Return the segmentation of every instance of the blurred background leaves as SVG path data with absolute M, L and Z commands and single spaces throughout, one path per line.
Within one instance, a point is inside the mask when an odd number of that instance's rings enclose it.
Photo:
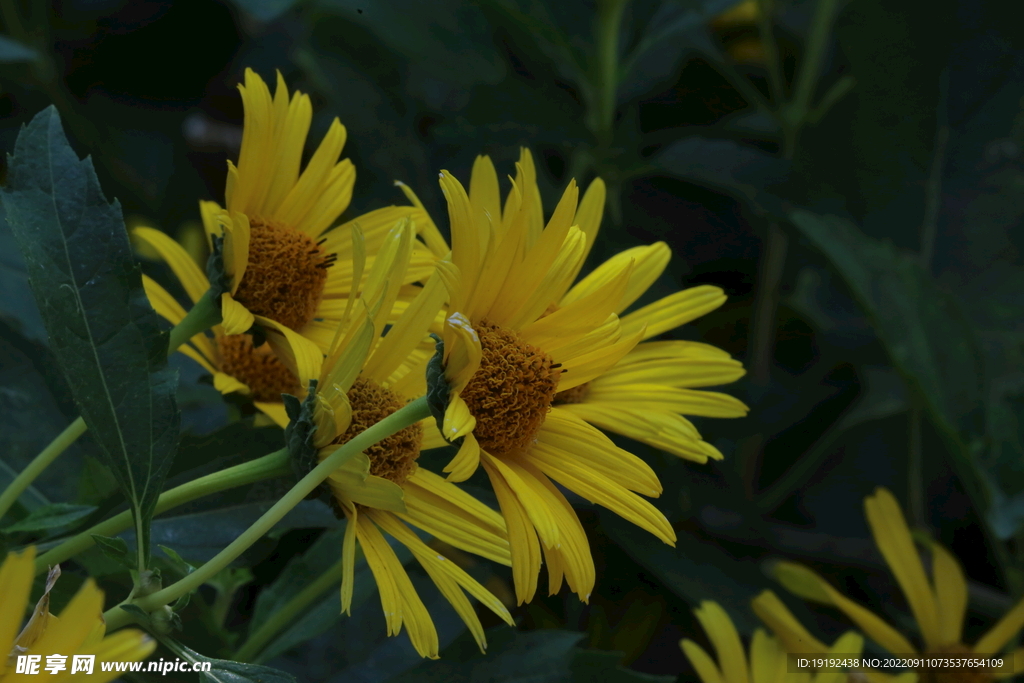
M 209 657 L 245 656 L 309 681 L 462 680 L 695 680 L 677 645 L 682 636 L 706 642 L 689 610 L 705 598 L 721 601 L 743 633 L 756 625 L 747 600 L 774 583 L 763 569 L 779 556 L 806 561 L 836 582 L 870 586 L 858 599 L 897 623 L 904 606 L 862 522 L 862 498 L 880 484 L 897 492 L 914 526 L 954 549 L 972 584 L 967 641 L 1024 592 L 1024 28 L 1012 4 L 993 0 L 887 3 L 880 0 L 571 0 L 376 1 L 348 0 L 71 0 L 53 5 L 5 0 L 0 3 L 0 143 L 10 152 L 19 127 L 51 102 L 57 105 L 75 150 L 93 155 L 104 191 L 120 199 L 128 223 L 161 227 L 203 261 L 196 200 L 222 197 L 226 159 L 237 156 L 242 111 L 235 87 L 247 65 L 269 78 L 275 69 L 314 98 L 313 144 L 337 115 L 349 129 L 347 152 L 359 169 L 352 213 L 403 201 L 394 180 L 413 186 L 435 218 L 446 214 L 435 176 L 442 167 L 465 178 L 477 153 L 491 154 L 502 173 L 512 173 L 520 144 L 534 151 L 546 207 L 571 177 L 583 184 L 600 174 L 609 185 L 608 210 L 590 265 L 628 246 L 664 239 L 675 258 L 647 297 L 698 284 L 718 284 L 730 295 L 727 305 L 668 337 L 705 340 L 741 357 L 751 374 L 728 390 L 753 408 L 746 420 L 697 422 L 727 460 L 698 467 L 623 439 L 618 441 L 654 466 L 666 488 L 658 502 L 681 537 L 675 550 L 639 535 L 580 500 L 575 500 L 594 549 L 599 585 L 588 606 L 561 594 L 513 609 L 520 631 L 494 628 L 487 656 L 480 656 L 453 613 L 423 589 L 446 647 L 441 662 L 419 662 L 404 638 L 388 639 L 372 592 L 341 618 L 331 569 L 342 529 L 320 510 L 304 512 L 241 557 L 234 574 L 203 588 L 181 612 L 184 644 Z M 54 370 L 20 261 L 0 220 L 0 485 L 76 414 L 63 377 Z M 279 448 L 281 434 L 238 405 L 225 406 L 188 362 L 174 361 L 181 375 L 182 445 L 168 479 L 171 485 Z M 0 544 L 19 544 L 74 532 L 120 509 L 116 490 L 87 436 L 63 458 L 61 476 L 45 476 L 18 501 L 14 529 L 0 530 Z M 231 530 L 288 486 L 282 480 L 218 494 L 157 518 L 153 537 L 198 563 L 230 541 Z M 288 628 L 253 639 L 261 622 L 310 584 L 322 587 Z M 825 641 L 846 629 L 832 611 L 787 603 Z M 498 595 L 510 595 L 507 572 L 467 560 L 466 568 Z M 29 515 L 56 501 L 70 504 L 58 527 L 40 528 Z M 140 252 L 145 271 L 180 296 L 165 267 Z M 106 558 L 94 549 L 69 566 L 101 573 Z M 110 596 L 126 594 L 124 579 L 109 571 L 103 580 Z M 58 609 L 76 585 L 71 578 L 52 598 Z

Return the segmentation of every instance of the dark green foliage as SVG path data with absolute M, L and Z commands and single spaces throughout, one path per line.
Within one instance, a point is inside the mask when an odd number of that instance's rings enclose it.
M 89 160 L 80 161 L 65 138 L 56 109 L 50 108 L 41 113 L 20 133 L 13 157 L 9 161 L 9 179 L 2 195 L 7 218 L 20 245 L 35 296 L 54 350 L 93 437 L 99 442 L 132 507 L 140 544 L 140 566 L 145 564 L 149 555 L 148 527 L 162 483 L 177 446 L 179 414 L 174 403 L 177 376 L 166 369 L 166 339 L 143 292 L 138 268 L 133 262 L 118 203 L 107 204 Z

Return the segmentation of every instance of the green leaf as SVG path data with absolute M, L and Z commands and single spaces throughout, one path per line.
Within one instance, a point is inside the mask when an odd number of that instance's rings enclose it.
M 87 516 L 98 508 L 88 505 L 79 505 L 64 503 L 53 503 L 43 507 L 35 509 L 25 518 L 12 525 L 6 527 L 2 530 L 7 533 L 22 532 L 35 532 L 62 527 L 70 525 Z
M 783 181 L 790 170 L 788 163 L 759 149 L 727 139 L 717 139 L 693 136 L 670 143 L 652 159 L 655 166 L 668 174 L 693 182 L 727 192 L 748 201 L 760 212 L 778 214 L 782 212 L 780 200 L 763 191 L 766 187 Z
M 37 306 L 33 298 L 24 261 L 17 247 L 13 233 L 8 224 L 2 203 L 0 203 L 0 292 L 5 293 L 0 299 L 0 317 L 7 318 L 14 322 L 18 331 L 30 340 L 46 343 L 47 339 L 46 331 Z
M 466 87 L 483 83 L 497 83 L 505 76 L 505 66 L 493 44 L 491 28 L 477 6 L 455 0 L 435 0 L 429 3 L 412 3 L 401 0 L 379 0 L 369 3 L 358 0 L 319 0 L 317 5 L 369 30 L 391 50 L 407 58 L 410 64 L 440 80 Z
M 176 375 L 166 369 L 166 336 L 160 332 L 158 319 L 142 290 L 140 272 L 133 260 L 118 202 L 106 203 L 90 160 L 80 161 L 67 142 L 56 109 L 51 106 L 35 117 L 19 134 L 9 165 L 8 184 L 2 194 L 7 217 L 24 257 L 32 288 L 57 357 L 93 438 L 99 443 L 132 508 L 139 545 L 140 568 L 149 558 L 149 525 L 166 470 L 170 465 L 177 443 L 180 417 L 175 404 Z
M 210 671 L 200 672 L 199 677 L 200 683 L 296 683 L 296 679 L 288 673 L 260 665 L 237 662 L 207 657 L 177 643 L 175 650 L 177 654 L 194 663 L 201 662 L 210 664 Z
M 127 544 L 123 539 L 119 538 L 106 537 L 99 535 L 90 535 L 95 542 L 98 549 L 108 558 L 120 565 L 133 571 L 137 569 L 134 557 L 129 554 Z
M 579 649 L 574 652 L 570 665 L 572 683 L 673 683 L 677 677 L 653 675 L 637 672 L 620 665 L 622 658 L 622 652 L 587 650 Z
M 568 679 L 576 645 L 584 636 L 580 633 L 557 630 L 543 630 L 520 632 L 504 626 L 487 630 L 488 652 L 482 656 L 472 638 L 463 637 L 442 651 L 439 661 L 423 661 L 419 666 L 391 679 L 388 683 L 484 683 L 563 683 Z
M 171 564 L 182 576 L 186 576 L 196 570 L 196 567 L 183 559 L 176 551 L 169 547 L 164 545 L 158 545 L 159 548 L 170 558 Z
M 660 84 L 667 84 L 675 76 L 685 57 L 694 50 L 714 49 L 706 27 L 709 21 L 715 16 L 737 4 L 735 0 L 700 0 L 678 1 L 669 0 L 661 3 L 645 23 L 636 45 L 623 60 L 620 70 L 619 99 L 626 100 L 641 96 Z
M 939 288 L 920 265 L 916 255 L 901 252 L 891 245 L 868 237 L 846 220 L 833 216 L 820 216 L 804 210 L 791 212 L 791 221 L 830 261 L 840 273 L 872 321 L 879 337 L 897 368 L 916 388 L 940 431 L 957 442 L 955 457 L 963 464 L 967 464 L 969 443 L 978 433 L 977 417 L 982 405 L 981 356 L 977 341 L 954 298 Z M 977 486 L 976 482 L 964 481 L 967 487 Z
M 7 36 L 0 35 L 0 63 L 30 62 L 36 60 L 39 56 L 37 51 Z

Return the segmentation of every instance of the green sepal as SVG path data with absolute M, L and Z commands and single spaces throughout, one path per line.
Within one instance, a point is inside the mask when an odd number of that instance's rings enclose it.
M 223 246 L 224 240 L 224 236 L 213 236 L 211 240 L 212 246 L 211 252 L 207 260 L 206 269 L 206 273 L 214 297 L 217 298 L 222 294 L 231 290 L 231 285 L 230 278 L 225 269 L 224 264 Z
M 457 446 L 462 444 L 463 436 L 453 441 L 449 441 L 444 436 L 443 426 L 445 413 L 450 399 L 451 391 L 444 374 L 444 344 L 442 338 L 435 334 L 431 333 L 431 337 L 435 340 L 435 353 L 428 362 L 426 370 L 427 391 L 426 396 L 427 404 L 431 414 L 434 418 L 439 431 L 447 442 Z
M 306 397 L 301 403 L 297 397 L 287 394 L 282 394 L 282 400 L 290 420 L 285 430 L 285 439 L 289 454 L 289 461 L 297 480 L 301 480 L 319 464 L 318 450 L 312 442 L 317 428 L 314 419 L 314 412 L 316 404 L 316 392 L 318 381 L 311 378 Z M 330 493 L 326 484 L 322 484 L 305 496 L 308 501 Z

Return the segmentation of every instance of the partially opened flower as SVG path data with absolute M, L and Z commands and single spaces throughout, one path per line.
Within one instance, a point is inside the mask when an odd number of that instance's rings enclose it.
M 155 641 L 144 632 L 134 629 L 123 629 L 107 637 L 102 617 L 104 596 L 91 579 L 86 581 L 57 618 L 49 613 L 49 593 L 60 574 L 59 567 L 51 570 L 44 593 L 38 602 L 28 622 L 21 626 L 33 583 L 35 550 L 29 548 L 19 554 L 9 553 L 0 568 L 0 681 L 23 679 L 16 670 L 19 655 L 40 656 L 38 674 L 42 673 L 48 681 L 87 680 L 101 683 L 117 678 L 119 671 L 102 671 L 101 662 L 141 661 L 150 655 L 156 647 Z M 72 673 L 76 655 L 94 656 L 92 670 Z M 48 655 L 63 655 L 53 663 L 62 669 L 43 671 L 48 663 Z
M 223 333 L 230 335 L 246 333 L 256 321 L 266 325 L 268 320 L 302 334 L 325 348 L 346 305 L 343 299 L 352 286 L 350 227 L 360 225 L 370 261 L 395 221 L 421 213 L 415 207 L 386 207 L 363 215 L 328 231 L 350 203 L 356 170 L 349 160 L 338 160 L 347 137 L 345 128 L 336 118 L 304 169 L 300 166 L 312 118 L 312 108 L 308 95 L 297 92 L 290 96 L 280 73 L 273 98 L 262 78 L 247 68 L 244 85 L 239 86 L 245 111 L 242 143 L 237 166 L 229 161 L 225 194 L 226 208 L 208 200 L 200 203 L 203 224 L 210 240 L 219 240 L 227 291 L 221 297 Z M 434 257 L 426 250 L 417 250 L 406 274 L 412 283 L 430 274 Z M 153 244 L 173 268 L 176 254 L 161 252 L 161 245 Z
M 926 544 L 931 560 L 930 576 L 926 571 L 898 503 L 890 491 L 881 487 L 865 498 L 865 512 L 875 542 L 903 592 L 918 628 L 920 646 L 915 646 L 911 639 L 871 611 L 845 596 L 814 571 L 798 563 L 782 562 L 775 568 L 775 575 L 784 586 L 801 597 L 838 608 L 869 637 L 893 654 L 906 655 L 918 652 L 931 655 L 992 655 L 1001 651 L 1024 627 L 1024 599 L 1019 602 L 973 645 L 964 644 L 962 630 L 968 602 L 967 583 L 959 563 L 944 547 L 934 541 Z M 980 681 L 1012 675 L 1011 671 L 994 671 L 974 668 L 971 680 Z M 1018 662 L 1024 660 L 1024 648 L 1019 648 L 1007 656 Z M 920 671 L 922 679 L 928 679 L 932 671 Z
M 212 376 L 214 387 L 224 394 L 239 393 L 250 397 L 256 407 L 282 427 L 289 423 L 281 397 L 283 393 L 295 395 L 303 392 L 299 383 L 297 362 L 305 364 L 304 373 L 312 373 L 319 368 L 319 358 L 323 356 L 317 345 L 275 321 L 266 318 L 263 322 L 267 342 L 256 347 L 250 334 L 228 335 L 223 325 L 213 326 L 213 338 L 201 333 L 196 335 L 177 350 L 200 364 Z M 149 228 L 136 228 L 134 234 L 160 251 L 183 286 L 194 305 L 210 286 L 208 279 L 182 247 L 163 232 Z M 148 298 L 155 311 L 174 326 L 185 318 L 186 311 L 164 288 L 147 276 L 143 275 L 143 284 Z
M 439 476 L 417 466 L 422 437 L 421 424 L 416 422 L 351 458 L 327 479 L 336 505 L 348 520 L 343 550 L 342 611 L 348 611 L 352 602 L 356 545 L 361 547 L 379 588 L 390 636 L 398 633 L 404 625 L 417 652 L 426 657 L 437 657 L 438 638 L 433 622 L 384 533 L 407 547 L 470 629 L 482 650 L 486 646 L 483 628 L 465 593 L 469 593 L 510 625 L 512 617 L 500 601 L 452 561 L 425 544 L 409 525 L 451 545 L 506 565 L 512 563 L 504 523 L 500 515 Z M 439 277 L 433 277 L 383 334 L 389 314 L 398 295 L 415 238 L 408 224 L 397 227 L 386 239 L 359 295 L 353 291 L 350 305 L 337 330 L 321 372 L 313 378 L 315 388 L 303 406 L 314 429 L 310 439 L 320 462 L 339 447 L 426 392 L 424 373 L 428 355 L 419 350 L 447 294 Z M 293 410 L 293 429 L 301 420 Z
M 841 670 L 830 670 L 789 672 L 788 654 L 791 650 L 760 628 L 755 630 L 749 648 L 749 655 L 745 652 L 739 634 L 729 616 L 717 602 L 705 601 L 694 612 L 704 629 L 715 651 L 714 658 L 693 640 L 683 639 L 679 644 L 703 683 L 845 683 L 848 674 Z M 843 634 L 826 653 L 858 657 L 863 647 L 863 638 L 853 631 Z
M 600 214 L 594 203 L 604 202 L 599 183 L 591 187 L 578 207 L 576 183 L 570 183 L 545 227 L 531 159 L 525 151 L 510 193 L 501 207 L 497 176 L 489 159 L 481 156 L 474 165 L 469 194 L 448 171 L 441 174 L 441 186 L 448 202 L 452 236 L 452 264 L 437 265 L 451 290 L 445 325 L 443 363 L 448 395 L 443 417 L 442 438 L 462 445 L 446 470 L 454 481 L 464 480 L 482 465 L 490 479 L 508 526 L 518 601 L 529 601 L 535 593 L 542 557 L 547 563 L 550 592 L 556 592 L 564 580 L 585 601 L 593 589 L 595 572 L 587 538 L 575 512 L 554 482 L 617 513 L 671 544 L 676 536 L 664 515 L 641 496 L 659 496 L 662 487 L 653 471 L 639 458 L 615 446 L 602 432 L 554 402 L 557 395 L 593 381 L 621 360 L 644 336 L 643 326 L 623 333 L 616 311 L 633 278 L 633 262 L 620 262 L 603 283 L 595 283 L 587 294 L 560 308 L 556 305 L 580 269 L 587 250 L 587 238 Z M 431 437 L 430 446 L 445 443 Z

